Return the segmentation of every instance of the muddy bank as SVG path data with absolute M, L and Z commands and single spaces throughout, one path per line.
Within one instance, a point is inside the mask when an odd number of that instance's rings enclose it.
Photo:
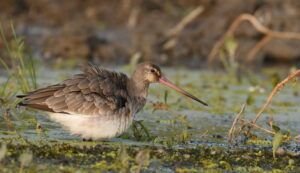
M 274 1 L 270 0 L 262 1 L 256 0 L 246 1 L 232 0 L 224 2 L 220 0 L 205 0 L 197 1 L 193 0 L 185 1 L 181 0 L 160 2 L 156 0 L 142 1 L 133 0 L 113 1 L 100 1 L 92 0 L 82 1 L 78 0 L 72 1 L 55 1 L 49 0 L 43 1 L 31 0 L 0 1 L 0 20 L 6 36 L 11 39 L 10 22 L 14 24 L 17 34 L 24 37 L 27 45 L 35 57 L 43 59 L 79 59 L 88 60 L 100 63 L 121 64 L 127 63 L 134 54 L 141 53 L 142 60 L 151 60 L 164 65 L 183 65 L 197 67 L 205 64 L 209 53 L 217 39 L 223 34 L 233 20 L 241 13 L 252 13 L 265 25 L 274 30 L 300 32 L 300 24 L 298 18 L 300 14 L 300 5 L 297 0 L 283 1 Z M 298 61 L 300 56 L 299 46 L 300 42 L 296 40 L 290 41 L 275 40 L 268 44 L 257 56 L 258 62 L 291 62 Z M 237 57 L 242 59 L 252 46 L 261 39 L 261 35 L 255 31 L 248 24 L 244 24 L 238 31 L 236 35 L 240 44 L 238 48 Z M 175 26 L 190 12 L 198 6 L 203 6 L 204 11 L 178 34 L 176 43 L 169 48 L 163 47 L 167 40 L 167 33 Z M 0 42 L 0 49 L 4 50 L 4 45 Z M 7 57 L 2 53 L 3 58 Z

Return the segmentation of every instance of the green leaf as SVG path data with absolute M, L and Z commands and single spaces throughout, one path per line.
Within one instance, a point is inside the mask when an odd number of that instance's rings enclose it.
M 1 146 L 0 151 L 0 161 L 3 160 L 7 152 L 7 148 L 6 144 L 3 143 Z
M 273 124 L 272 123 L 272 128 L 276 133 L 280 131 L 281 130 L 280 127 Z
M 225 40 L 225 48 L 228 53 L 230 57 L 233 57 L 235 53 L 238 46 L 238 44 L 234 37 L 227 37 Z
M 280 132 L 278 132 L 274 135 L 272 144 L 273 146 L 272 151 L 273 149 L 273 158 L 275 159 L 276 156 L 275 155 L 277 150 L 281 144 L 283 140 L 283 134 Z
M 167 104 L 168 92 L 169 91 L 165 90 L 164 95 L 164 103 Z
M 252 95 L 248 95 L 247 99 L 246 100 L 247 105 L 252 105 L 254 102 L 254 97 Z

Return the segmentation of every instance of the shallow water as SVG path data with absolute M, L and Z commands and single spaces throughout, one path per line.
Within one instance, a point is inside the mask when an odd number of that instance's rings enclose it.
M 99 169 L 117 171 L 123 170 L 124 165 L 119 165 L 117 161 L 118 157 L 104 157 L 103 151 L 111 152 L 115 155 L 121 155 L 124 147 L 129 156 L 130 168 L 125 168 L 125 171 L 139 165 L 135 159 L 140 151 L 146 150 L 150 152 L 147 165 L 142 166 L 141 171 L 150 172 L 156 170 L 160 172 L 189 171 L 209 170 L 241 172 L 244 170 L 249 171 L 253 169 L 266 170 L 278 169 L 283 171 L 289 170 L 290 160 L 294 160 L 292 170 L 300 170 L 300 144 L 292 141 L 282 144 L 287 153 L 291 152 L 295 155 L 284 154 L 278 157 L 276 161 L 272 161 L 272 136 L 262 131 L 254 131 L 260 141 L 264 143 L 241 143 L 241 137 L 234 146 L 227 143 L 227 134 L 233 120 L 243 103 L 248 100 L 248 104 L 244 113 L 245 118 L 251 120 L 264 102 L 272 88 L 272 74 L 278 74 L 275 69 L 265 69 L 261 73 L 242 76 L 240 81 L 222 71 L 175 69 L 164 69 L 164 73 L 174 82 L 208 103 L 210 107 L 205 107 L 166 88 L 155 84 L 150 88 L 148 102 L 144 109 L 136 116 L 136 120 L 142 120 L 143 125 L 149 130 L 150 140 L 142 131 L 139 138 L 134 137 L 131 128 L 124 135 L 106 142 L 95 141 L 91 142 L 82 142 L 79 137 L 71 135 L 58 124 L 48 119 L 47 115 L 43 112 L 22 109 L 12 109 L 9 119 L 12 125 L 9 130 L 7 119 L 5 120 L 4 114 L 0 115 L 0 136 L 2 143 L 6 143 L 11 153 L 3 162 L 8 163 L 13 162 L 11 170 L 19 168 L 18 157 L 23 151 L 33 153 L 33 160 L 28 169 L 37 170 L 41 164 L 45 166 L 41 170 L 50 170 L 54 167 L 53 163 L 60 163 L 63 168 L 73 170 L 80 169 L 84 170 L 88 169 L 95 170 Z M 300 100 L 298 94 L 300 87 L 299 82 L 293 82 L 281 91 L 274 99 L 269 109 L 265 112 L 258 123 L 267 128 L 268 117 L 272 117 L 276 125 L 295 136 L 300 134 L 299 118 L 300 108 L 298 104 Z M 39 86 L 43 86 L 61 81 L 72 74 L 78 73 L 78 70 L 72 71 L 42 69 L 39 74 L 38 79 Z M 80 166 L 81 161 L 76 150 L 80 150 L 83 159 L 89 160 Z M 93 151 L 102 157 L 89 158 L 89 153 Z M 164 103 L 165 93 L 167 93 L 167 102 L 161 106 L 153 106 L 153 104 Z M 64 163 L 65 157 L 61 157 L 69 154 L 73 158 Z M 287 72 L 280 72 L 279 76 L 285 77 Z M 37 130 L 36 125 L 40 124 L 43 130 Z M 116 68 L 122 71 L 128 71 L 128 68 Z M 42 148 L 46 149 L 44 153 L 36 151 Z M 5 76 L 1 76 L 0 82 L 5 81 Z M 234 160 L 237 156 L 241 156 L 240 160 Z M 102 168 L 100 162 L 106 162 Z M 215 156 L 215 152 L 219 153 L 220 157 Z M 65 155 L 63 148 L 67 145 Z M 244 164 L 248 160 L 251 165 Z M 164 154 L 159 154 L 160 148 Z M 193 151 L 199 153 L 193 155 Z M 40 160 L 35 158 L 44 158 Z

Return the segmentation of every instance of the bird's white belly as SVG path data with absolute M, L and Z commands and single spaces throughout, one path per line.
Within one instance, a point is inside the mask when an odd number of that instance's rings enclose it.
M 131 125 L 133 118 L 133 116 L 111 116 L 107 117 L 103 116 L 94 116 L 75 114 L 50 113 L 49 116 L 50 114 L 51 119 L 63 125 L 66 129 L 70 131 L 71 134 L 80 136 L 83 138 L 96 140 L 97 139 L 104 139 L 111 138 L 117 136 L 121 134 Z

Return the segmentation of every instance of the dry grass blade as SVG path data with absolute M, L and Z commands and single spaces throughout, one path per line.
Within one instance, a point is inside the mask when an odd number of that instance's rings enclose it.
M 287 77 L 282 81 L 276 85 L 276 86 L 272 91 L 269 96 L 267 100 L 261 109 L 260 109 L 255 118 L 252 122 L 255 124 L 262 114 L 269 104 L 271 103 L 272 99 L 276 93 L 282 89 L 285 85 L 287 83 L 291 80 L 295 78 L 296 77 L 300 76 L 300 70 L 298 70 L 294 72 Z
M 196 19 L 196 17 L 200 15 L 204 10 L 205 9 L 201 6 L 199 6 L 193 10 L 187 15 L 174 27 L 168 31 L 167 30 L 166 37 L 168 38 L 163 47 L 165 50 L 173 48 L 177 43 L 177 37 L 182 31 L 186 26 L 194 20 Z
M 272 36 L 271 35 L 267 35 L 265 36 L 257 43 L 255 45 L 249 52 L 246 57 L 246 61 L 249 63 L 253 61 L 256 54 L 268 43 L 272 40 Z
M 169 37 L 177 35 L 190 23 L 195 19 L 196 19 L 196 17 L 204 11 L 204 8 L 201 6 L 198 7 L 193 10 L 180 21 L 175 27 L 171 29 L 167 32 L 167 36 Z
M 251 23 L 252 25 L 257 31 L 266 35 L 260 42 L 254 46 L 248 54 L 247 59 L 248 62 L 252 61 L 257 52 L 266 44 L 272 40 L 273 38 L 282 39 L 299 39 L 300 41 L 300 33 L 288 32 L 284 32 L 274 31 L 264 26 L 258 21 L 256 17 L 250 14 L 242 14 L 236 18 L 232 23 L 229 28 L 221 38 L 216 42 L 211 51 L 209 55 L 208 62 L 211 63 L 214 61 L 216 56 L 224 44 L 226 38 L 233 36 L 235 30 L 239 27 L 242 22 L 247 21 Z
M 234 133 L 235 133 L 236 126 L 239 120 L 245 109 L 246 105 L 247 104 L 243 104 L 240 111 L 236 116 L 228 133 L 228 141 L 231 143 L 234 137 Z
M 140 12 L 140 9 L 138 8 L 134 8 L 131 12 L 129 17 L 128 22 L 127 24 L 128 28 L 132 29 L 136 27 L 138 20 Z
M 260 126 L 256 123 L 257 121 L 265 110 L 270 104 L 273 98 L 285 85 L 286 84 L 293 79 L 300 76 L 300 70 L 296 70 L 296 71 L 292 73 L 279 83 L 278 83 L 269 95 L 266 101 L 259 111 L 256 115 L 256 117 L 251 121 L 249 121 L 245 119 L 240 118 L 242 113 L 243 113 L 245 108 L 245 103 L 242 107 L 240 112 L 238 113 L 233 122 L 231 128 L 228 133 L 228 141 L 231 143 L 235 133 L 240 134 L 243 129 L 245 130 L 246 134 L 250 134 L 249 133 L 253 127 L 254 128 L 261 130 L 274 136 L 279 132 L 275 130 L 274 129 L 272 122 L 272 120 L 270 126 L 271 126 L 273 130 L 270 130 Z M 287 139 L 291 139 L 295 141 L 300 142 L 300 135 L 290 138 L 290 137 Z M 236 127 L 240 124 L 240 131 L 236 131 Z M 249 127 L 246 130 L 245 127 Z
M 245 125 L 249 125 L 256 128 L 266 132 L 267 133 L 274 135 L 275 135 L 275 132 L 272 131 L 264 128 L 252 122 L 251 122 L 244 120 L 243 120 L 245 124 Z

